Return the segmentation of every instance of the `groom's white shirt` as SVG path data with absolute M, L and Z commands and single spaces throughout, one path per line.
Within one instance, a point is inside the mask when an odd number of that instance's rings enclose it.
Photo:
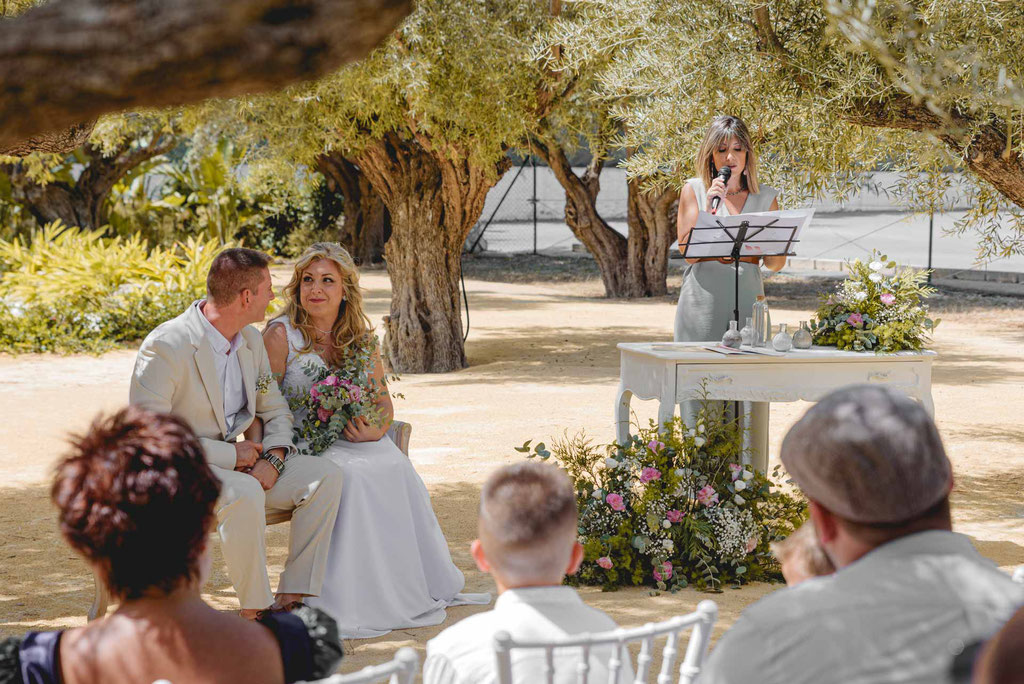
M 246 400 L 240 363 L 236 352 L 240 348 L 244 341 L 240 331 L 230 341 L 222 335 L 203 313 L 206 300 L 202 300 L 198 305 L 206 335 L 215 353 L 214 358 L 224 397 L 224 409 L 225 421 L 228 426 L 233 426 L 238 413 L 245 407 Z

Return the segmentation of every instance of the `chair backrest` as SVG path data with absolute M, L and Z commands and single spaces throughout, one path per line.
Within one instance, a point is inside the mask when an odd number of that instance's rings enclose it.
M 1021 567 L 1016 568 L 1012 575 L 1013 581 L 1019 583 L 1024 584 L 1024 566 L 1019 566 Z
M 617 684 L 622 668 L 623 658 L 630 658 L 626 645 L 632 642 L 641 642 L 641 647 L 633 684 L 647 683 L 653 657 L 655 640 L 662 636 L 666 637 L 661 667 L 656 684 L 671 684 L 673 667 L 678 654 L 680 634 L 692 627 L 684 658 L 679 667 L 679 684 L 692 684 L 700 673 L 708 648 L 711 633 L 718 614 L 718 607 L 713 601 L 705 600 L 699 603 L 695 612 L 636 628 L 615 630 L 603 633 L 574 635 L 547 642 L 514 640 L 507 631 L 497 632 L 494 641 L 498 684 L 513 684 L 512 651 L 519 649 L 540 649 L 544 651 L 545 664 L 544 675 L 546 684 L 555 684 L 554 655 L 555 649 L 580 648 L 580 656 L 576 666 L 576 681 L 580 684 L 590 684 L 590 653 L 595 647 L 611 646 L 611 655 L 608 665 L 608 684 Z
M 314 682 L 309 682 L 306 684 L 375 684 L 386 680 L 391 684 L 413 684 L 418 669 L 419 657 L 413 649 L 408 647 L 403 647 L 397 651 L 393 660 L 379 665 L 365 667 L 357 672 L 343 675 L 339 674 Z

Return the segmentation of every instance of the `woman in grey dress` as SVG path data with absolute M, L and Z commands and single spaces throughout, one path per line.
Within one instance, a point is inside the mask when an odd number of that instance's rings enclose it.
M 697 154 L 696 165 L 698 176 L 687 181 L 680 194 L 677 227 L 680 251 L 684 250 L 700 210 L 725 215 L 778 210 L 777 190 L 757 182 L 757 159 L 746 125 L 736 116 L 719 116 L 714 119 Z M 734 267 L 731 259 L 700 258 L 687 260 L 675 318 L 675 341 L 720 341 L 733 317 L 734 297 Z M 770 271 L 780 271 L 786 264 L 786 256 L 741 257 L 739 280 L 740 327 L 751 314 L 754 301 L 764 293 L 760 266 L 762 261 Z M 717 177 L 720 169 L 727 166 L 732 172 L 727 186 Z M 716 213 L 711 211 L 711 199 L 717 196 L 722 198 Z
M 723 215 L 779 210 L 777 190 L 758 182 L 757 158 L 747 127 L 740 118 L 732 116 L 718 116 L 712 122 L 696 157 L 697 177 L 688 180 L 680 193 L 677 226 L 680 251 L 684 251 L 700 210 Z M 675 317 L 674 341 L 719 342 L 733 318 L 735 273 L 731 258 L 701 258 L 687 260 Z M 755 299 L 764 294 L 761 264 L 773 272 L 785 267 L 786 256 L 741 257 L 739 276 L 739 328 L 751 314 Z M 768 417 L 767 403 L 759 403 L 743 410 L 752 412 L 752 421 L 765 424 Z M 685 402 L 679 406 L 683 421 L 692 426 L 697 410 L 696 402 Z M 717 176 L 722 167 L 730 167 L 731 175 L 727 185 Z M 717 211 L 712 211 L 711 200 L 716 196 L 721 198 Z

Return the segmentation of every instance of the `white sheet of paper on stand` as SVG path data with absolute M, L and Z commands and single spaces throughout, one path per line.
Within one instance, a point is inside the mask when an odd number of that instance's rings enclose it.
M 746 220 L 751 226 L 741 250 L 741 256 L 755 257 L 765 255 L 792 253 L 801 232 L 809 223 L 814 213 L 813 209 L 801 210 L 786 210 L 748 213 L 729 216 L 720 216 L 700 211 L 690 241 L 686 254 L 687 258 L 726 257 L 731 252 L 736 230 Z M 776 226 L 754 229 L 773 219 L 778 219 Z

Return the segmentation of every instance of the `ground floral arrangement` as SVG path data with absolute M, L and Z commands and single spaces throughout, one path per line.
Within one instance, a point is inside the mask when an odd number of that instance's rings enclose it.
M 923 300 L 937 291 L 926 284 L 929 272 L 897 268 L 897 264 L 877 252 L 872 252 L 871 259 L 865 263 L 858 259 L 849 264 L 851 274 L 832 293 L 822 296 L 822 302 L 810 324 L 814 343 L 820 345 L 835 346 L 842 350 L 888 352 L 923 349 L 939 320 L 930 319 Z M 886 269 L 895 275 L 884 275 Z
M 806 502 L 777 490 L 765 474 L 740 465 L 740 431 L 734 422 L 722 421 L 719 403 L 703 401 L 696 424 L 690 429 L 677 417 L 659 429 L 653 421 L 624 445 L 596 446 L 581 433 L 554 443 L 549 450 L 543 442 L 531 448 L 531 441 L 516 449 L 530 457 L 553 460 L 566 470 L 576 486 L 579 517 L 579 539 L 586 553 L 579 573 L 568 581 L 611 589 L 623 586 L 649 585 L 665 592 L 693 585 L 708 592 L 750 581 L 781 580 L 778 566 L 769 549 L 769 543 L 787 536 L 807 518 Z

